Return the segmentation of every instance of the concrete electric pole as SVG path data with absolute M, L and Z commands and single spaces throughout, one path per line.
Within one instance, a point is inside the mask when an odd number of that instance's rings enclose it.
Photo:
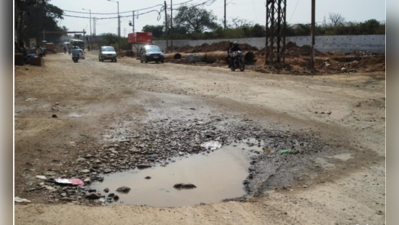
M 171 6 L 170 4 L 171 10 L 171 21 L 170 19 L 171 27 L 170 25 L 171 29 L 170 31 L 173 32 L 173 5 L 172 0 L 171 1 Z M 172 36 L 170 37 L 171 41 L 171 47 L 173 53 L 173 38 Z
M 311 45 L 312 49 L 311 60 L 311 69 L 314 70 L 314 66 L 315 48 L 314 49 L 315 41 L 315 14 L 316 0 L 311 0 L 312 2 L 312 8 L 311 29 Z
M 224 0 L 224 29 L 228 28 L 227 27 L 226 14 L 226 9 L 227 3 L 226 5 L 226 0 Z
M 118 29 L 117 33 L 118 31 L 118 35 L 119 39 L 121 37 L 120 22 L 119 6 L 119 1 L 117 1 L 107 0 L 111 2 L 116 2 L 117 4 L 117 9 L 118 19 L 117 17 L 118 21 L 117 21 L 118 23 Z
M 168 46 L 168 27 L 167 12 L 167 5 L 166 1 L 164 1 L 165 17 L 165 35 L 166 47 L 165 52 L 167 52 Z

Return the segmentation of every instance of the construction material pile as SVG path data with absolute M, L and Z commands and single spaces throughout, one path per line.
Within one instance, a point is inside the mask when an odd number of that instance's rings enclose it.
M 365 51 L 356 51 L 347 54 L 332 52 L 323 53 L 315 49 L 315 68 L 317 72 L 326 74 L 341 73 L 375 72 L 385 72 L 385 54 L 375 54 Z M 257 68 L 256 70 L 260 72 L 280 73 L 301 74 L 309 74 L 315 72 L 310 70 L 310 66 L 312 49 L 310 45 L 298 46 L 292 42 L 288 42 L 286 45 L 285 64 L 274 65 L 263 68 Z M 264 48 L 256 52 L 258 66 L 262 66 L 264 64 L 265 48 Z
M 210 44 L 205 43 L 201 45 L 193 47 L 194 46 L 187 45 L 179 48 L 175 48 L 174 51 L 182 53 L 190 53 L 203 52 L 222 51 L 227 51 L 230 42 L 226 41 L 221 41 L 223 42 L 218 42 Z M 238 46 L 244 51 L 258 51 L 258 49 L 257 48 L 245 43 L 242 43 Z

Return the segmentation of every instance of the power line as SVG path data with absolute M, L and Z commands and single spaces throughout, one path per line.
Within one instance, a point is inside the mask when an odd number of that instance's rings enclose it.
M 158 4 L 156 5 L 144 8 L 133 10 L 120 12 L 118 13 L 120 14 L 124 14 L 131 13 L 133 11 L 141 11 L 150 9 L 158 7 L 161 7 L 163 9 L 164 6 L 162 4 Z M 88 14 L 90 13 L 85 12 L 69 10 L 63 10 L 63 11 L 71 13 L 84 14 Z M 92 12 L 91 14 L 102 15 L 114 15 L 119 14 L 117 13 L 96 13 Z M 174 5 L 181 5 L 186 4 L 195 0 L 189 0 L 184 2 L 173 4 Z M 214 1 L 216 0 L 212 0 Z
M 119 12 L 120 13 L 119 14 L 123 14 L 130 13 L 133 11 L 141 11 L 150 9 L 158 7 L 162 7 L 162 5 L 160 4 L 156 5 L 150 7 L 139 9 L 127 11 Z M 63 11 L 72 13 L 83 14 L 89 14 L 86 12 L 75 11 L 69 10 L 63 10 Z M 101 15 L 113 15 L 118 14 L 118 13 L 93 13 L 92 11 L 92 14 Z
M 157 19 L 160 20 L 160 15 L 161 11 L 155 10 L 151 10 L 146 12 L 140 13 L 137 15 L 143 15 L 148 14 L 153 12 L 157 12 L 159 14 Z M 65 14 L 62 16 L 74 18 L 78 18 L 87 19 L 91 17 L 83 16 L 70 15 Z M 119 17 L 98 17 L 97 20 L 116 19 Z M 131 15 L 126 15 L 128 16 L 120 16 L 120 18 L 125 18 L 129 17 L 130 19 Z M 131 10 L 130 13 L 132 12 Z

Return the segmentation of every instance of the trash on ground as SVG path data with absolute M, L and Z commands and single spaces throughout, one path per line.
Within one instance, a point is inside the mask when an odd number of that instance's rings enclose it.
M 47 180 L 46 176 L 42 175 L 37 175 L 36 178 L 44 180 Z
M 208 141 L 210 142 L 206 142 L 202 144 L 201 143 L 201 147 L 205 148 L 209 150 L 214 150 L 218 149 L 222 147 L 222 144 L 220 142 L 216 141 Z
M 23 198 L 17 197 L 15 197 L 14 200 L 15 202 L 20 203 L 29 203 L 32 201 Z
M 283 151 L 282 149 L 280 153 L 283 154 L 293 154 L 293 151 L 290 149 L 284 149 Z
M 27 98 L 25 101 L 30 102 L 39 100 L 36 98 Z
M 84 185 L 84 182 L 82 180 L 73 178 L 71 179 L 58 178 L 58 179 L 53 180 L 56 181 L 54 182 L 58 184 L 71 185 L 80 186 Z

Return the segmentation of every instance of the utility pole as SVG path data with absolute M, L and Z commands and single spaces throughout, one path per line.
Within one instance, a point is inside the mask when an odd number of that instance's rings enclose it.
M 132 11 L 132 28 L 134 34 L 135 31 L 135 11 Z
M 227 27 L 226 14 L 226 9 L 227 3 L 226 5 L 226 0 L 224 0 L 224 29 L 228 28 Z
M 118 30 L 117 33 L 118 31 L 118 35 L 119 39 L 121 35 L 120 25 L 120 21 L 119 6 L 119 1 L 117 1 L 107 0 L 111 2 L 116 2 L 117 3 L 117 7 L 118 21 L 117 20 L 118 24 Z
M 94 17 L 93 20 L 93 39 L 95 39 L 96 35 L 96 17 Z
M 173 35 L 172 37 L 173 33 L 173 5 L 172 0 L 171 1 L 171 6 L 170 4 L 171 10 L 171 21 L 170 19 L 171 27 L 171 31 L 172 33 L 170 38 L 171 40 L 171 48 L 173 53 Z
M 93 35 L 96 36 L 96 27 L 97 19 L 95 16 L 93 19 L 94 26 L 93 31 Z
M 166 0 L 164 1 L 165 15 L 165 36 L 166 44 L 166 48 L 165 52 L 167 52 L 168 46 L 168 29 L 167 14 L 167 5 Z
M 81 10 L 85 10 L 90 12 L 90 19 L 89 17 L 90 25 L 90 35 L 89 38 L 90 36 L 89 41 L 91 44 L 92 34 L 92 30 L 91 19 L 92 21 L 91 16 L 91 9 L 84 9 L 84 8 Z
M 315 0 L 312 0 L 312 7 L 311 30 L 311 45 L 312 49 L 311 58 L 311 69 L 314 70 L 314 63 L 315 51 L 314 47 L 315 43 L 315 4 L 316 4 Z
M 287 0 L 266 0 L 266 35 L 265 58 L 265 65 L 271 63 L 278 63 L 285 62 L 285 49 L 286 43 L 285 45 L 286 25 L 286 12 Z

